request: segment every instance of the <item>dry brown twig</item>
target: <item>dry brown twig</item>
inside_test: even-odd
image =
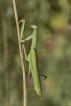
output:
[[[20,38],[20,32],[18,20],[18,16],[17,11],[16,4],[15,0],[11,0],[13,1],[13,5],[15,17],[16,25],[17,29],[17,33],[19,46],[20,57],[22,69],[23,75],[23,90],[24,88],[23,95],[23,106],[26,106],[27,97],[26,94],[26,81],[25,70],[24,65],[22,52]],[[16,20],[17,20],[17,21],[16,22]]]

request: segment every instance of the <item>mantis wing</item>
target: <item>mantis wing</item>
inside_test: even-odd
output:
[[[42,93],[41,86],[40,79],[38,71],[38,65],[37,60],[36,49],[31,49],[30,54],[30,70],[32,74],[33,82],[34,84],[34,88],[38,95],[42,98],[42,95],[41,97]]]

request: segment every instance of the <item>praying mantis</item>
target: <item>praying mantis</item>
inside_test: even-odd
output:
[[[38,94],[41,98],[42,100],[42,92],[40,78],[38,70],[39,70],[38,65],[37,57],[36,46],[36,42],[37,34],[36,36],[37,32],[37,29],[36,31],[37,27],[35,25],[31,25],[31,27],[33,30],[32,34],[28,37],[24,39],[24,34],[25,20],[23,19],[18,22],[22,22],[21,29],[20,33],[21,37],[22,50],[24,50],[24,53],[26,61],[28,61],[29,65],[29,69],[28,76],[29,79],[29,75],[31,71],[34,86],[35,92],[36,90],[37,96]],[[28,56],[27,56],[25,48],[24,43],[25,42],[29,40],[32,39],[31,47],[29,52]],[[40,75],[45,77],[45,79],[48,77],[41,74]]]

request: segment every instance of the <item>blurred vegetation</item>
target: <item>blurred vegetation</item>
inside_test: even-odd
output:
[[[30,27],[31,24],[35,24],[38,28],[37,29],[38,33],[37,38],[37,50],[39,69],[40,73],[47,75],[48,78],[44,81],[41,82],[42,86],[42,90],[43,100],[40,99],[37,95],[33,87],[28,92],[28,106],[55,106],[71,106],[71,57],[71,0],[16,0],[18,12],[19,20],[23,18],[26,20],[25,36],[29,36],[30,35],[32,31]],[[22,74],[20,61],[18,45],[17,34],[15,22],[13,7],[12,0],[0,0],[0,105],[3,106],[22,106],[22,95],[23,91],[22,86]],[[28,53],[30,46],[31,41],[27,41],[29,42],[25,43],[27,52]],[[28,69],[28,63],[26,62],[25,61],[26,75],[27,77]],[[30,75],[29,82],[29,86],[31,85],[32,81],[31,77]]]

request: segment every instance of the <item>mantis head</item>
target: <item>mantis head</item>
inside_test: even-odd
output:
[[[34,25],[29,26],[34,29],[36,29],[38,27]]]

